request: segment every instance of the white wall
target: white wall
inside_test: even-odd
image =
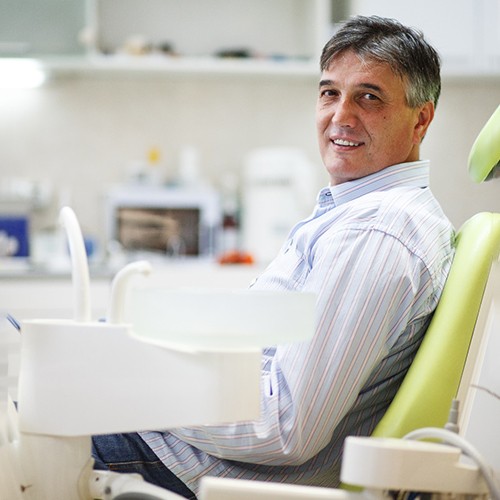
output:
[[[431,187],[453,222],[458,226],[477,211],[500,211],[500,183],[498,179],[480,184],[476,184],[469,178],[467,170],[467,161],[470,150],[478,133],[491,115],[500,104],[500,83],[498,79],[484,80],[477,78],[473,80],[463,81],[456,80],[444,81],[442,94],[433,124],[422,146],[422,157],[430,158],[432,162]]]
[[[58,188],[70,188],[71,202],[85,230],[101,237],[103,232],[102,196],[109,185],[125,179],[131,162],[144,157],[149,146],[161,148],[167,176],[175,171],[178,155],[184,145],[195,145],[201,153],[204,174],[215,182],[225,170],[238,171],[247,152],[261,146],[293,146],[303,148],[318,166],[318,188],[326,181],[317,152],[314,122],[316,82],[310,78],[270,77],[264,80],[245,76],[224,78],[197,75],[186,77],[78,77],[55,80],[40,89],[28,91],[6,91],[0,95],[0,164],[1,180],[11,175],[39,179],[50,178]],[[432,160],[432,188],[454,223],[458,225],[475,212],[482,210],[500,211],[500,180],[477,186],[468,178],[466,170],[467,155],[477,133],[500,102],[500,85],[498,80],[469,81],[444,80],[442,96],[435,120],[424,143],[422,156]]]

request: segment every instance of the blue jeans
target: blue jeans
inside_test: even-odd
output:
[[[174,474],[163,464],[137,433],[129,433],[125,434],[115,434],[92,436],[92,455],[95,460],[94,468],[98,470],[109,470],[124,473],[139,473],[146,481],[178,494],[192,500],[196,500],[196,495]]]

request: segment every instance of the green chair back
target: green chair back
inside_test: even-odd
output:
[[[497,259],[500,251],[500,214],[483,212],[476,215],[467,221],[457,234],[456,253],[441,298],[425,336],[413,362],[399,390],[384,416],[371,436],[401,438],[410,431],[424,427],[443,427],[447,421],[452,401],[456,396],[489,274],[492,261]]]

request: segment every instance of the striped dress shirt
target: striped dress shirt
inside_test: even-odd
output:
[[[261,415],[260,420],[220,425],[211,425],[141,433],[142,437],[163,463],[196,493],[199,480],[204,475],[306,484],[333,487],[338,486],[342,446],[346,435],[369,435],[393,398],[412,360],[441,294],[454,253],[454,230],[428,187],[429,165],[426,160],[392,166],[369,176],[320,190],[313,215],[295,225],[277,257],[251,286],[255,289],[316,292],[316,328],[312,340],[267,348],[263,351],[261,382]]]

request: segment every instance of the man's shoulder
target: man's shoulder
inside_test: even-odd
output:
[[[332,227],[332,230],[352,229],[358,231],[379,231],[397,240],[410,248],[424,248],[432,246],[440,239],[450,238],[453,234],[453,227],[443,211],[439,203],[428,188],[406,187],[398,187],[393,189],[371,192],[353,201],[344,207],[343,213]]]

